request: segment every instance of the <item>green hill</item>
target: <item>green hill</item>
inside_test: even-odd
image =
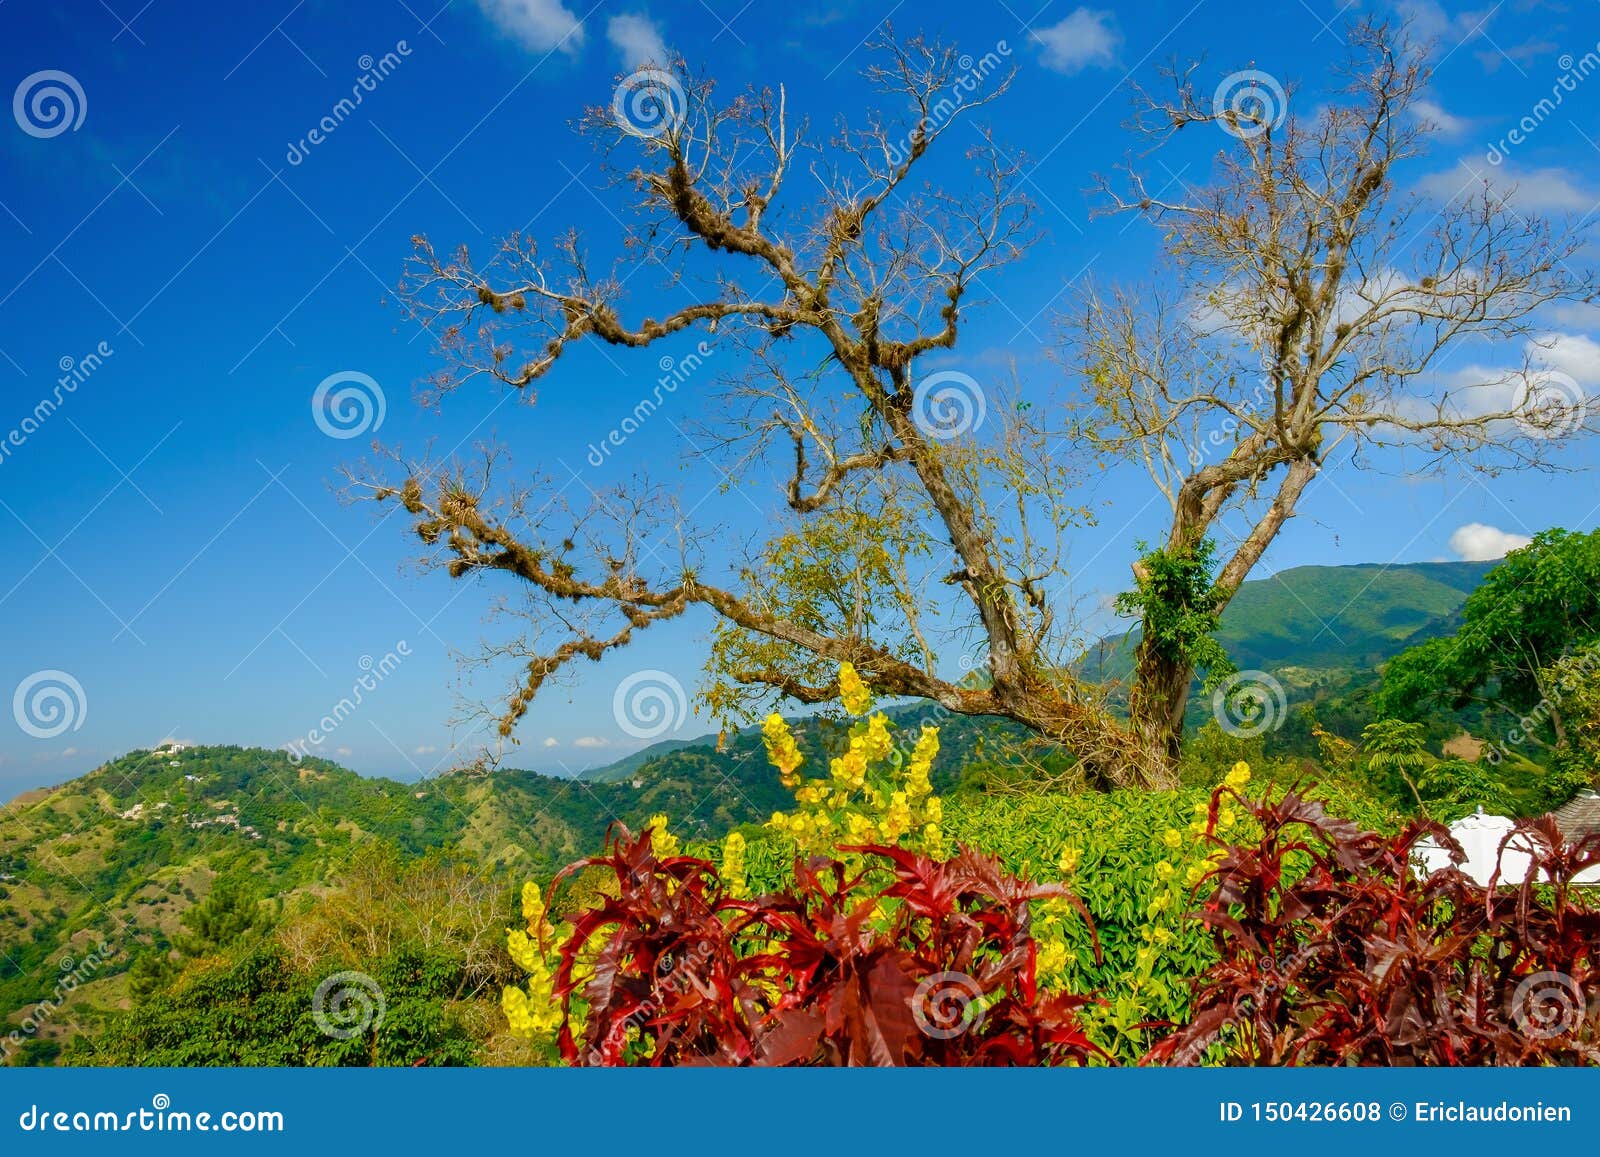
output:
[[[1286,667],[1323,670],[1368,670],[1419,641],[1442,631],[1496,562],[1447,562],[1391,565],[1306,566],[1287,569],[1268,578],[1245,583],[1224,614],[1218,637],[1238,668],[1275,671]],[[1127,681],[1139,636],[1136,629],[1102,639],[1084,659],[1084,676],[1097,681]]]

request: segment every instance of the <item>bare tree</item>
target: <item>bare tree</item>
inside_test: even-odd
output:
[[[1142,621],[1129,702],[1134,731],[1175,758],[1196,666],[1228,670],[1211,634],[1219,617],[1341,445],[1358,461],[1381,449],[1405,448],[1415,469],[1450,463],[1486,470],[1548,463],[1548,450],[1592,425],[1576,384],[1540,367],[1537,321],[1546,304],[1594,297],[1593,276],[1575,270],[1583,240],[1575,230],[1520,213],[1513,197],[1482,182],[1440,205],[1401,190],[1404,163],[1418,156],[1429,128],[1417,104],[1430,77],[1424,51],[1388,25],[1355,24],[1341,91],[1303,118],[1265,73],[1235,74],[1240,86],[1203,95],[1193,87],[1194,69],[1170,71],[1174,94],[1163,100],[1141,93],[1136,127],[1159,142],[1191,125],[1220,126],[1231,141],[1208,184],[1166,197],[1135,163],[1101,185],[1107,212],[1140,214],[1160,229],[1176,289],[1086,293],[1068,324],[1069,348],[1089,387],[1088,414],[1078,430],[1097,452],[1143,463],[1172,507],[1166,540],[1135,566],[1136,589],[1122,600]],[[1430,388],[1446,355],[1482,339],[1527,339],[1522,365],[1446,389]],[[1241,514],[1244,531],[1221,543],[1224,515]]]
[[[597,661],[656,624],[701,607],[714,614],[711,706],[737,720],[782,697],[815,704],[835,697],[837,663],[849,659],[884,694],[930,698],[955,713],[1004,716],[1073,749],[1095,782],[1150,782],[1162,772],[1086,690],[1064,675],[1072,631],[1045,594],[1058,576],[1062,534],[1079,519],[1065,465],[1051,460],[1047,407],[1009,404],[1004,390],[921,368],[928,357],[952,349],[984,275],[1018,258],[1034,237],[1017,161],[966,120],[1008,88],[1011,73],[997,52],[974,63],[938,43],[887,38],[868,74],[887,108],[910,108],[906,121],[872,114],[860,128],[842,124],[821,148],[789,117],[784,90],[752,92],[724,104],[682,67],[647,74],[652,90],[588,115],[584,128],[636,158],[619,172],[638,213],[617,268],[598,276],[576,234],[563,236],[548,259],[524,236],[510,236],[483,266],[462,249],[442,256],[422,237],[400,294],[412,315],[438,334],[447,365],[430,382],[441,394],[482,378],[525,393],[583,340],[634,350],[695,330],[742,371],[723,383],[708,448],[735,482],[775,484],[786,512],[724,578],[702,549],[713,532],[686,520],[668,492],[641,479],[573,505],[560,495],[564,476],[505,486],[498,448],[474,463],[397,461],[406,476],[365,476],[370,494],[405,504],[420,535],[454,576],[504,571],[524,584],[535,626],[507,649],[526,669],[497,725],[507,737],[541,687],[579,657]],[[623,283],[639,269],[656,269],[687,303],[663,315],[626,319]],[[913,177],[923,166],[959,125],[976,178],[960,192]],[[953,648],[976,656],[977,678],[939,672],[938,655]]]

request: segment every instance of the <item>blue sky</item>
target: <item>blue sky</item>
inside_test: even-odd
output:
[[[1008,147],[1023,150],[1045,240],[1022,263],[1001,273],[962,341],[962,364],[1055,373],[1040,354],[1070,279],[1143,277],[1156,257],[1149,228],[1088,215],[1087,187],[1128,151],[1129,80],[1152,81],[1158,62],[1206,57],[1204,76],[1260,67],[1314,99],[1358,4],[1314,0],[1242,10],[1221,0],[1119,4],[999,2],[779,6],[734,0],[564,5],[553,0],[278,1],[229,9],[177,0],[9,1],[0,7],[0,89],[19,94],[0,126],[0,563],[0,692],[67,690],[70,725],[0,718],[0,796],[77,775],[119,752],[166,738],[279,746],[305,736],[371,666],[385,674],[316,751],[361,770],[409,776],[441,769],[484,737],[450,723],[459,675],[452,653],[499,637],[485,614],[496,589],[417,570],[402,523],[337,501],[337,468],[362,456],[367,439],[329,437],[311,401],[327,379],[384,399],[379,438],[414,450],[429,438],[445,448],[495,434],[523,460],[595,484],[653,463],[667,476],[693,451],[683,432],[698,415],[693,389],[673,394],[664,413],[598,468],[586,457],[658,377],[657,352],[575,358],[542,382],[536,406],[484,388],[461,391],[433,412],[416,404],[414,385],[435,367],[428,338],[388,301],[415,233],[482,251],[513,228],[547,239],[573,226],[606,246],[624,205],[571,123],[587,107],[608,104],[620,76],[666,47],[730,90],[782,81],[791,107],[819,126],[860,105],[866,41],[885,18],[985,54],[1003,42],[1017,81],[985,115]],[[1517,0],[1470,6],[1392,3],[1439,44],[1429,114],[1441,129],[1408,180],[1447,182],[1465,166],[1517,184],[1525,207],[1588,219],[1600,203],[1600,78],[1583,81],[1497,166],[1486,157],[1600,38],[1594,5]],[[1488,553],[1548,525],[1595,526],[1594,448],[1576,447],[1559,460],[1579,473],[1412,479],[1401,461],[1316,484],[1265,570],[1310,563],[1437,559]],[[706,620],[686,617],[538,701],[522,725],[513,763],[551,771],[608,761],[639,745],[613,718],[613,693],[633,671],[660,669],[692,691],[704,665]],[[1078,594],[1110,593],[1124,586],[1135,539],[1159,533],[1163,513],[1142,475],[1111,473],[1091,484],[1101,523],[1071,543]],[[780,500],[775,490],[718,494],[716,476],[683,471],[684,500],[729,534],[747,535]],[[1600,387],[1600,326],[1592,309],[1551,315],[1575,378]],[[1169,156],[1175,171],[1200,180],[1219,143],[1208,139]],[[308,134],[356,88],[361,102],[317,142]],[[64,110],[27,99],[41,87],[65,94]],[[500,687],[503,671],[468,685],[485,697]]]

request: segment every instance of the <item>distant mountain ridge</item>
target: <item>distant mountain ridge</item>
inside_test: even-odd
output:
[[[1244,584],[1224,614],[1217,636],[1238,668],[1273,671],[1286,667],[1347,670],[1369,670],[1418,642],[1448,629],[1468,596],[1498,561],[1299,566]],[[1083,676],[1095,682],[1126,681],[1132,671],[1132,656],[1140,635],[1137,628],[1103,638],[1084,658]]]

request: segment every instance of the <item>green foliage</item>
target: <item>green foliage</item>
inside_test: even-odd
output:
[[[237,877],[220,877],[204,901],[184,913],[180,920],[188,932],[174,938],[174,945],[187,956],[200,957],[230,946],[260,924],[270,920],[270,915],[262,912],[260,903],[249,885]]]
[[[330,1034],[317,1020],[314,1008],[318,986],[328,979],[296,968],[277,942],[265,942],[226,960],[193,969],[170,991],[147,1000],[126,1016],[114,1018],[82,1059],[89,1063],[113,1065],[200,1066],[458,1065],[472,1063],[479,1046],[448,1002],[456,986],[461,961],[445,953],[406,944],[371,962],[372,977],[383,997],[383,1013],[345,1040]],[[337,1034],[355,1026],[335,1024]]]
[[[1136,589],[1118,595],[1114,606],[1119,613],[1141,618],[1147,639],[1169,660],[1206,672],[1207,683],[1235,670],[1221,643],[1214,636],[1220,625],[1217,594],[1214,583],[1215,543],[1207,538],[1186,551],[1149,550],[1148,544],[1140,543],[1141,564],[1136,573]]]
[[[1525,717],[1542,703],[1548,708],[1551,689],[1544,673],[1562,658],[1600,638],[1600,531],[1577,535],[1558,528],[1539,533],[1528,547],[1510,553],[1465,601],[1459,630],[1449,637],[1431,640],[1396,658],[1385,671],[1381,705],[1386,713],[1412,720],[1434,705],[1460,707],[1475,697],[1485,696],[1510,715]],[[1551,730],[1541,718],[1538,732],[1547,737]]]
[[[493,1028],[486,1009],[511,965],[498,943],[510,911],[509,879],[484,875],[435,851],[412,859],[394,847],[373,842],[357,851],[332,890],[273,924],[242,886],[220,884],[206,903],[191,911],[189,950],[208,949],[186,961],[170,984],[142,995],[130,1013],[110,1016],[103,1032],[79,1050],[85,1063],[129,1065],[453,1065],[479,1062]]]

